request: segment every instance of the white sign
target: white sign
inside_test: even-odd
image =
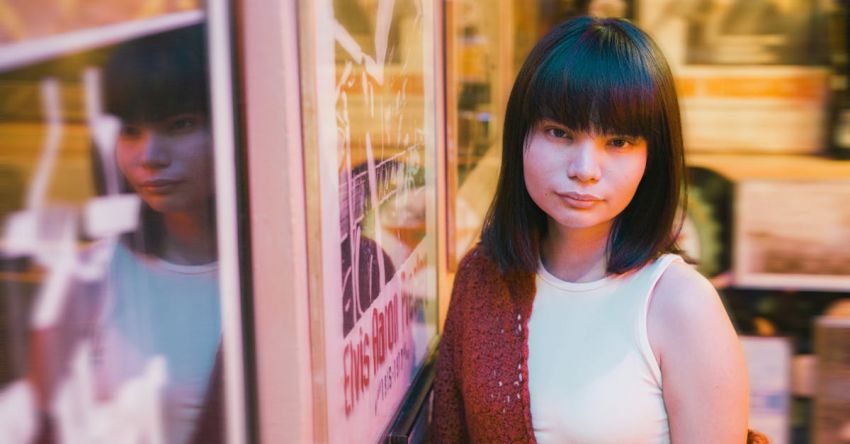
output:
[[[735,241],[733,255],[735,284],[745,287],[783,288],[850,291],[850,224],[850,180],[746,180],[738,184],[736,192],[734,234]]]
[[[789,442],[790,422],[791,358],[791,344],[787,338],[742,336],[740,340],[744,350],[749,374],[750,402],[750,410],[749,419],[751,428],[766,435],[772,444],[785,444]]]

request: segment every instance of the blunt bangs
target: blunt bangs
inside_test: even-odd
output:
[[[594,131],[606,134],[651,137],[663,124],[664,109],[659,96],[658,89],[645,57],[622,28],[611,26],[606,27],[595,25],[580,34],[569,35],[555,47],[533,76],[529,85],[523,110],[532,124],[544,119],[552,120],[576,131]]]
[[[205,39],[202,25],[147,37],[116,47],[104,68],[104,97],[106,111],[127,121],[140,122],[158,121],[177,114],[192,112],[208,113],[208,96]]]

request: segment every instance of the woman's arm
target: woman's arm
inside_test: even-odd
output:
[[[738,444],[747,442],[748,410],[748,396],[747,373],[742,349],[732,325],[716,291],[708,281],[686,263],[672,263],[660,279],[650,304],[647,324],[650,343],[662,372],[662,389],[669,420],[672,443],[684,443]]]

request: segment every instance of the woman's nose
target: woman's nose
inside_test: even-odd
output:
[[[165,138],[156,131],[148,130],[145,135],[141,152],[141,164],[148,168],[161,168],[170,165],[170,155]]]
[[[601,175],[600,155],[594,141],[589,138],[584,139],[580,139],[576,145],[568,167],[568,174],[570,178],[582,182],[594,182],[598,181]]]

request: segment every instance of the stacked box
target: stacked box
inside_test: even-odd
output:
[[[850,318],[821,317],[816,320],[815,333],[815,348],[818,359],[818,363],[812,433],[813,442],[819,444],[834,444],[850,442]]]

